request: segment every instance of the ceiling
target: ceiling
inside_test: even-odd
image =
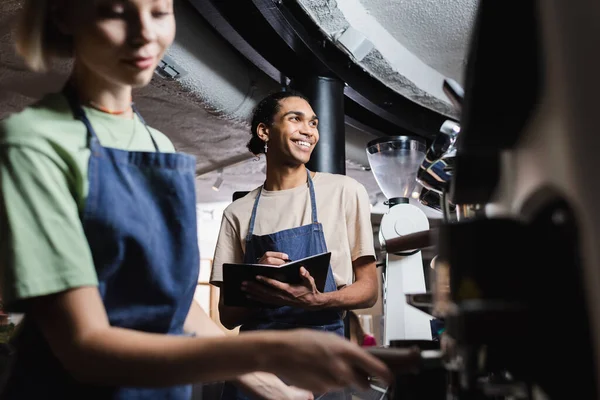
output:
[[[187,74],[179,80],[165,80],[156,76],[150,85],[134,94],[137,105],[149,123],[169,136],[179,150],[195,155],[198,161],[197,196],[199,203],[230,201],[233,191],[252,190],[264,181],[264,160],[253,157],[244,148],[249,136],[247,119],[258,99],[279,86],[242,56],[218,35],[186,1],[180,0],[176,2],[178,29],[176,41],[168,53]],[[418,82],[385,78],[415,101],[420,101],[440,112],[450,114],[454,112],[444,96],[434,90],[424,91],[445,76],[459,80],[463,69],[468,33],[473,16],[474,0],[447,1],[425,0],[347,0],[343,2],[298,0],[309,13],[318,19],[327,20],[327,13],[338,16],[341,11],[347,21],[354,19],[348,5],[361,6],[353,11],[365,10],[379,26],[387,32],[388,43],[374,39],[374,52],[380,47],[384,53],[401,45],[410,52],[414,65],[406,65],[406,75],[411,75],[410,69],[426,69],[432,74],[413,78]],[[0,118],[19,110],[46,93],[59,90],[70,68],[69,62],[58,63],[51,73],[41,75],[28,72],[14,52],[11,31],[16,13],[23,2],[18,0],[3,0],[0,4]],[[365,143],[377,136],[347,124],[346,129],[347,174],[364,184],[374,201],[380,201],[374,210],[381,210],[382,197],[371,172],[366,169]],[[403,69],[401,60],[383,59],[400,76]],[[218,167],[223,168],[223,184],[218,192],[210,189],[219,174]],[[438,214],[427,209],[428,215],[435,218]],[[346,10],[336,9],[337,5],[346,5]]]
[[[462,83],[469,36],[475,15],[477,0],[346,0],[342,1],[324,0],[296,0],[319,26],[332,42],[340,47],[346,47],[364,69],[397,92],[417,103],[449,117],[457,117],[457,113],[442,90],[443,79],[450,78]],[[342,35],[348,28],[352,28],[366,39],[372,45],[372,49],[365,55],[359,56],[339,40]]]
[[[466,61],[465,57],[468,43],[466,39],[469,35],[475,14],[477,1],[473,0],[366,0],[360,1],[365,8],[395,39],[427,65],[440,73],[461,83],[463,82],[463,71]]]

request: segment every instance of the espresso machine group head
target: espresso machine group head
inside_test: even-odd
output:
[[[443,214],[444,220],[448,220],[448,215],[454,212],[455,206],[448,201],[448,196],[456,152],[456,148],[455,144],[460,131],[460,127],[459,123],[452,120],[446,120],[442,125],[439,132],[428,149],[425,157],[418,170],[416,179],[423,187],[419,196],[419,201],[423,204]]]
[[[433,190],[438,185],[458,211],[465,205],[480,205],[483,212],[475,217],[446,221],[439,229],[433,296],[435,309],[442,310],[446,328],[442,342],[446,368],[455,379],[449,379],[448,396],[454,399],[526,399],[530,400],[599,399],[600,371],[600,273],[600,213],[597,206],[600,202],[595,163],[600,143],[597,127],[597,94],[600,90],[600,59],[595,53],[600,35],[600,3],[591,1],[561,1],[506,0],[479,2],[467,63],[464,98],[460,105],[460,133],[455,140],[450,181],[422,173],[419,177],[426,188]]]

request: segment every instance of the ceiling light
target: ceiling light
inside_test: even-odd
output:
[[[221,186],[223,182],[223,176],[222,178],[223,171],[224,170],[220,169],[218,171],[219,174],[216,180],[212,186],[212,189],[215,191],[219,191]]]
[[[165,79],[171,80],[180,79],[189,74],[171,58],[165,54],[159,62],[155,70],[155,74]]]
[[[336,40],[339,45],[340,45],[359,62],[363,60],[369,52],[370,53],[374,46],[367,38],[366,36],[357,30],[349,26]]]

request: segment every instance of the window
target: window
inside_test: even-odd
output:
[[[228,330],[223,326],[221,325],[218,311],[219,295],[219,288],[214,286],[209,283],[212,267],[212,259],[200,259],[200,272],[194,298],[214,322],[224,331],[228,334],[237,334],[238,330],[237,328],[232,331]]]
[[[195,299],[209,316],[214,320],[214,311],[213,307],[214,297],[216,297],[216,305],[218,308],[218,293],[215,293],[215,289],[219,289],[212,286],[209,282],[212,266],[212,259],[200,259],[200,271],[198,279],[197,286],[194,297]]]

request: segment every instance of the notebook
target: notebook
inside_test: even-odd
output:
[[[300,275],[300,267],[304,266],[313,278],[318,291],[323,292],[325,287],[325,283],[330,263],[331,253],[327,252],[296,260],[287,263],[280,266],[276,266],[260,264],[245,264],[227,263],[223,264],[223,279],[224,301],[225,305],[229,306],[261,308],[275,308],[279,306],[265,304],[260,302],[248,299],[246,293],[241,290],[241,284],[245,281],[254,281],[258,282],[255,277],[259,275],[271,278],[289,284],[299,284],[303,281]]]

